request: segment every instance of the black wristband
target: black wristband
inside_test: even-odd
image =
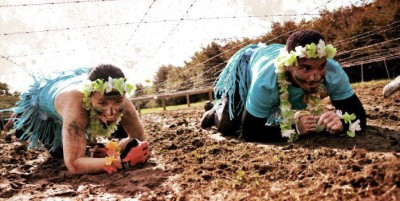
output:
[[[133,138],[135,139],[133,139],[129,142],[127,144],[124,150],[120,155],[121,159],[124,159],[129,152],[132,148],[138,146],[139,144],[137,140],[138,139]]]
[[[125,169],[130,169],[133,167],[130,165],[130,161],[124,162],[121,161],[122,168]]]

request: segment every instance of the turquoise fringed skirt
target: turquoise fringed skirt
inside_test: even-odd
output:
[[[16,103],[16,107],[12,109],[18,118],[14,124],[14,128],[24,131],[19,140],[28,140],[30,148],[42,148],[43,146],[51,151],[54,151],[62,147],[62,118],[56,111],[54,105],[54,101],[58,93],[59,93],[64,89],[72,85],[81,84],[83,81],[88,80],[88,74],[89,68],[79,68],[79,69],[57,73],[57,76],[51,78],[37,77],[33,76],[34,82],[27,92],[21,94],[21,100]]]
[[[251,44],[241,49],[232,56],[228,62],[227,66],[224,69],[219,76],[216,82],[214,91],[216,101],[220,97],[222,98],[227,97],[229,106],[229,114],[231,120],[236,116],[241,113],[244,109],[248,91],[251,83],[251,70],[248,66],[249,61],[255,49],[259,48],[259,45],[255,44]],[[235,100],[235,93],[239,93],[240,98],[239,100]],[[220,105],[220,102],[215,105]]]

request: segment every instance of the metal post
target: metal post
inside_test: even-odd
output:
[[[361,63],[361,82],[364,82],[363,69],[363,63]]]
[[[387,74],[389,80],[390,78],[389,71],[388,70],[386,62],[386,58],[385,57],[384,62],[385,67]]]

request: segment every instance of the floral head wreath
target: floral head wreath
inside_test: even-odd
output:
[[[98,92],[104,94],[104,93],[108,93],[114,90],[118,91],[121,95],[125,95],[125,91],[129,94],[131,94],[134,89],[134,85],[125,82],[125,78],[114,78],[108,77],[108,81],[103,81],[103,79],[98,79],[94,81],[86,83],[85,83],[82,91],[84,95],[83,100],[84,103],[86,108],[90,108],[90,104],[89,97],[90,96],[92,92]]]
[[[336,53],[336,48],[334,48],[331,44],[325,45],[325,43],[321,38],[317,46],[315,43],[308,44],[304,47],[300,46],[295,47],[295,51],[290,51],[290,53],[284,48],[281,49],[279,54],[277,58],[275,60],[275,66],[277,67],[277,71],[280,72],[284,71],[284,67],[287,66],[292,66],[293,64],[298,65],[297,57],[302,58],[323,58],[321,57],[333,58]]]

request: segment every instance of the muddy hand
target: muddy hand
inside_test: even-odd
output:
[[[327,131],[328,131],[332,134],[334,134],[342,131],[343,129],[343,125],[338,115],[333,111],[328,111],[321,115],[318,121],[318,125],[321,125],[325,127]]]
[[[310,115],[308,115],[300,117],[298,122],[296,125],[297,131],[298,131],[300,135],[308,134],[314,132],[317,126],[317,123],[318,117]]]
[[[132,140],[132,141],[128,143],[126,148],[122,154],[121,153],[122,162],[129,162],[130,166],[132,167],[138,164],[143,163],[144,163],[149,156],[150,152],[150,150],[149,143],[146,141],[140,142],[139,140],[135,139]],[[125,155],[126,153],[126,157]]]

